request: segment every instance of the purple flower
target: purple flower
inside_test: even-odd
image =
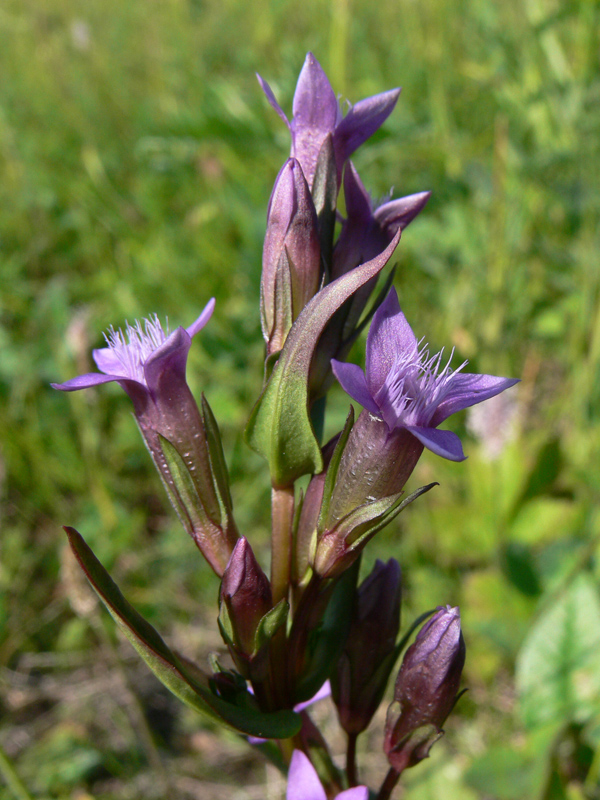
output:
[[[289,768],[286,800],[327,800],[327,796],[315,769],[306,755],[301,750],[294,750]],[[368,790],[366,786],[358,786],[338,793],[334,800],[368,800]]]
[[[384,203],[373,209],[373,203],[360,178],[353,164],[349,162],[344,173],[344,192],[347,217],[343,222],[341,231],[333,252],[332,273],[332,280],[379,254],[391,241],[399,228],[404,230],[408,225],[421,211],[429,200],[430,192],[421,192]]]
[[[137,408],[143,409],[149,399],[159,402],[166,389],[164,378],[165,373],[172,373],[185,382],[185,367],[192,338],[207,324],[214,310],[215,302],[214,297],[208,303],[196,321],[187,329],[180,327],[171,333],[164,330],[157,316],[144,320],[144,325],[137,321],[133,326],[127,324],[125,333],[120,329],[116,331],[111,327],[105,337],[108,347],[94,350],[92,355],[101,373],[87,373],[60,384],[51,384],[53,388],[64,391],[74,391],[114,381],[118,382],[130,396]]]
[[[290,123],[269,86],[258,74],[258,80],[269,102],[290,129],[292,140],[291,155],[300,162],[308,184],[312,186],[320,152],[327,138],[331,135],[335,159],[338,187],[340,183],[344,163],[360,145],[366,141],[385,121],[393,109],[400,93],[398,88],[360,101],[343,116],[336,96],[321,66],[312,53],[308,53],[297,84],[293,102],[293,117]]]
[[[462,373],[465,362],[456,369],[450,367],[451,355],[447,362],[443,362],[443,350],[432,356],[427,345],[418,341],[400,309],[396,292],[392,289],[375,314],[368,335],[366,355],[366,374],[356,365],[331,360],[333,372],[346,392],[376,418],[384,421],[388,431],[406,430],[432,452],[450,460],[461,461],[465,458],[460,440],[452,431],[436,430],[440,424],[454,413],[493,397],[516,383],[518,380],[486,375]]]
[[[126,327],[125,332],[111,328],[106,338],[108,347],[92,351],[100,373],[88,373],[52,387],[64,391],[75,391],[114,381],[122,387],[132,400],[139,427],[173,504],[184,526],[217,574],[222,575],[237,539],[237,533],[231,511],[231,503],[216,424],[205,400],[201,415],[186,381],[186,363],[192,339],[208,322],[214,310],[215,300],[211,299],[195,322],[186,329],[179,327],[171,333],[164,329],[156,316]],[[204,418],[208,418],[209,436]],[[190,480],[195,490],[189,491]]]

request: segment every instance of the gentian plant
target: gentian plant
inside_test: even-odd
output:
[[[390,797],[403,771],[427,757],[458,697],[465,652],[459,610],[446,605],[425,613],[400,638],[401,574],[397,561],[380,562],[360,581],[361,554],[371,538],[434,483],[405,495],[404,488],[424,450],[458,463],[466,457],[457,435],[439,427],[450,415],[500,394],[516,380],[469,373],[416,337],[401,310],[391,274],[376,288],[407,226],[427,204],[428,191],[374,205],[349,157],[382,125],[395,106],[400,90],[385,92],[343,110],[317,59],[308,53],[295,93],[292,118],[289,122],[265,80],[258,79],[270,103],[290,128],[292,150],[276,179],[268,208],[261,285],[260,313],[265,346],[264,387],[249,417],[245,441],[265,458],[269,470],[272,504],[271,562],[268,572],[258,563],[249,532],[238,533],[218,425],[205,397],[197,404],[186,382],[186,361],[193,339],[209,321],[215,305],[211,299],[191,327],[166,331],[156,317],[107,333],[107,347],[93,352],[98,371],[53,386],[69,392],[116,381],[130,397],[139,428],[181,523],[221,581],[216,619],[225,647],[208,665],[194,664],[168,647],[156,630],[131,607],[76,529],[66,528],[72,550],[91,584],[142,658],[170,690],[199,712],[244,736],[288,773],[287,800],[363,800]],[[419,628],[416,638],[402,658],[382,743],[390,766],[378,790],[371,791],[361,782],[356,757],[358,737],[369,727],[410,637]],[[310,705],[330,692],[348,744],[345,765],[336,764],[324,736],[310,716]],[[357,419],[351,406],[344,428],[329,442],[321,441],[327,391],[335,379],[362,409]],[[352,345],[369,322],[365,371],[347,360]],[[344,191],[346,218],[337,211],[338,193]]]

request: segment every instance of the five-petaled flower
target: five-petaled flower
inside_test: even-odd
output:
[[[306,755],[301,750],[294,750],[289,768],[286,800],[326,800],[327,796],[315,769]],[[369,793],[366,786],[358,786],[338,793],[334,800],[368,800]]]
[[[460,440],[452,431],[438,430],[438,426],[454,413],[488,399],[513,386],[518,380],[480,374],[462,373],[465,362],[456,369],[450,367],[451,356],[445,364],[442,351],[432,356],[427,345],[418,341],[400,308],[396,292],[392,289],[375,314],[368,335],[366,355],[366,373],[356,365],[331,360],[333,372],[346,392],[375,417],[384,421],[389,431],[405,429],[430,450],[449,460],[460,461],[465,458]]]
[[[350,108],[347,114],[343,116],[336,96],[323,69],[312,53],[308,53],[298,80],[293,102],[293,119],[289,121],[266,81],[257,75],[260,84],[269,102],[290,129],[292,140],[291,155],[299,161],[309,186],[312,187],[321,150],[330,136],[339,187],[344,163],[383,123],[392,111],[400,93],[400,89],[394,89],[360,101]]]

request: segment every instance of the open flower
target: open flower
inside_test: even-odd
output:
[[[294,750],[289,768],[286,800],[327,800],[327,796],[315,769],[306,755],[301,750]],[[338,793],[334,800],[368,800],[369,793],[366,786],[358,786]]]
[[[343,116],[336,96],[323,69],[312,53],[308,53],[298,80],[293,102],[293,117],[290,123],[266,81],[257,75],[261,86],[269,102],[290,129],[292,140],[291,155],[299,161],[309,186],[312,187],[320,152],[327,138],[331,135],[337,176],[337,183],[339,187],[344,163],[360,145],[364,143],[383,123],[392,111],[400,93],[400,89],[394,89],[360,101],[349,109],[347,115]]]
[[[331,360],[333,372],[345,391],[375,417],[385,422],[388,431],[405,430],[431,451],[449,460],[460,461],[465,458],[460,440],[453,432],[437,429],[450,415],[494,396],[515,384],[518,380],[487,375],[463,373],[465,362],[456,369],[450,367],[451,356],[444,364],[443,350],[432,356],[427,345],[418,342],[399,306],[396,292],[392,289],[374,316],[368,335],[366,357],[366,373],[356,365]]]
[[[106,337],[108,347],[94,350],[93,357],[101,372],[84,374],[61,384],[52,384],[53,388],[65,391],[74,391],[116,381],[131,398],[139,427],[173,504],[184,526],[217,574],[222,575],[237,539],[226,475],[221,467],[223,463],[216,424],[205,400],[201,414],[186,381],[186,363],[192,339],[208,322],[214,310],[215,300],[211,299],[195,322],[186,329],[179,327],[171,333],[164,329],[156,316],[126,327],[125,331],[111,329]],[[210,437],[205,422],[208,414]],[[196,491],[189,491],[190,481]]]
[[[207,324],[214,310],[215,302],[214,297],[208,303],[196,321],[187,329],[179,327],[171,333],[164,330],[157,316],[144,320],[144,325],[137,321],[132,325],[127,324],[125,332],[111,328],[105,337],[108,347],[93,351],[93,358],[101,373],[87,373],[60,384],[51,384],[53,388],[65,391],[74,391],[110,382],[118,382],[131,397],[137,409],[142,410],[146,402],[151,399],[158,403],[165,389],[163,377],[165,372],[174,373],[185,381],[185,367],[192,338]]]

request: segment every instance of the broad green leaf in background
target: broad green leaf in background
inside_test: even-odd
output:
[[[475,760],[465,775],[466,782],[483,795],[498,800],[535,800],[540,797],[548,781],[550,766],[548,762],[548,753],[560,724],[545,727],[528,736],[523,742],[491,746],[482,756]]]
[[[581,573],[542,613],[531,629],[517,658],[516,683],[520,701],[521,717],[529,729],[558,721],[564,724],[573,721],[584,723],[600,711],[600,600],[597,587],[589,573]]]

